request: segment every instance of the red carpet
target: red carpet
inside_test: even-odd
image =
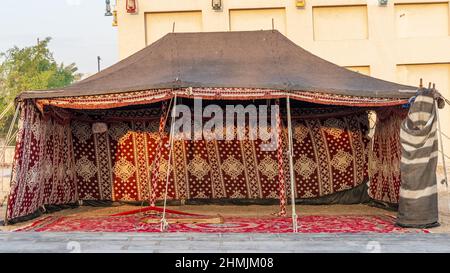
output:
[[[17,231],[56,232],[159,232],[159,224],[146,224],[141,220],[150,216],[142,214],[133,214],[135,215],[115,216],[85,217],[74,217],[48,216],[36,221],[32,224],[26,227],[18,229]],[[400,228],[395,226],[393,217],[380,215],[376,216],[301,216],[299,220],[299,232],[304,233],[397,233],[420,232],[428,233],[428,230],[416,230]],[[288,233],[292,232],[292,224],[290,218],[253,218],[231,217],[225,219],[224,224],[171,224],[167,232],[191,232],[214,233]]]

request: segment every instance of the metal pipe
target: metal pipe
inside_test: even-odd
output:
[[[291,114],[290,103],[290,99],[288,96],[286,100],[287,105],[288,131],[288,141],[289,149],[288,153],[289,157],[290,182],[291,190],[291,200],[292,214],[293,232],[296,233],[298,232],[298,217],[296,213],[295,198],[295,184],[294,186],[295,181],[294,174],[293,153],[293,149],[292,128]]]
[[[162,232],[168,229],[168,223],[166,220],[166,207],[167,203],[168,187],[168,181],[169,183],[171,164],[172,152],[174,137],[173,138],[174,131],[174,127],[176,111],[177,99],[177,95],[175,94],[173,102],[172,115],[171,126],[169,138],[169,154],[167,171],[166,180],[165,191],[164,196],[163,215],[162,215],[160,231]]]

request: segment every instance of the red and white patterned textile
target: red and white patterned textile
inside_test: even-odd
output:
[[[396,109],[384,109],[376,111],[377,117],[377,123],[373,141],[373,150],[370,154],[369,158],[370,166],[370,175],[369,196],[374,199],[380,201],[394,204],[398,203],[400,184],[401,184],[400,163],[401,157],[400,134],[400,127],[402,120],[406,117],[407,109],[394,108]]]
[[[354,106],[363,107],[375,106],[376,107],[401,105],[407,103],[408,99],[366,97],[361,97],[332,94],[322,92],[302,91],[289,91],[268,89],[248,88],[181,88],[179,89],[158,89],[100,95],[38,99],[35,104],[42,110],[46,105],[55,106],[63,108],[82,109],[107,109],[125,106],[155,103],[172,98],[176,95],[181,98],[201,98],[205,100],[238,100],[287,98],[287,96],[295,100],[328,105]]]
[[[148,194],[142,189],[148,189],[149,177],[160,144],[158,108],[149,110],[112,112],[114,122],[108,123],[109,131],[102,134],[94,134],[88,129],[92,126],[89,122],[79,121],[72,122],[73,138],[77,180],[79,185],[79,195],[81,199],[106,199],[130,201],[147,200]],[[174,168],[170,176],[168,196],[172,199],[218,199],[222,198],[241,199],[279,198],[279,151],[261,151],[260,147],[261,141],[235,140],[225,141],[192,141],[176,140],[173,149]],[[296,176],[296,196],[300,198],[317,197],[352,188],[362,183],[367,177],[367,150],[369,141],[365,135],[367,128],[366,113],[336,118],[313,119],[303,120],[294,115],[294,164]],[[156,199],[161,199],[164,190],[169,148],[162,144],[157,187],[151,187],[152,193],[156,195]],[[283,142],[287,141],[287,129],[283,128]],[[169,139],[166,130],[162,140],[165,145]],[[148,116],[147,120],[136,121],[136,116]],[[100,176],[101,170],[108,170],[108,175]],[[283,148],[286,155],[286,143]]]
[[[42,205],[72,203],[78,200],[113,200],[136,201],[148,200],[153,193],[160,200],[165,190],[165,180],[168,164],[168,126],[161,137],[159,131],[161,109],[149,108],[142,110],[100,110],[74,115],[69,124],[53,115],[43,118],[33,104],[26,102],[22,106],[20,130],[13,175],[12,189],[8,204],[8,220],[33,213]],[[295,198],[308,198],[324,196],[358,186],[368,178],[368,161],[369,147],[367,113],[331,108],[317,109],[292,109],[293,127]],[[261,140],[195,141],[175,140],[173,150],[173,167],[169,178],[168,198],[181,200],[196,199],[279,199],[278,151],[261,151]],[[150,185],[157,147],[162,140],[162,144],[156,188]],[[92,133],[92,122],[107,122],[108,130],[103,133]],[[282,142],[284,162],[287,162],[287,128],[283,127]],[[286,187],[286,195],[290,195],[288,163],[283,165]],[[374,189],[393,181],[375,177],[371,185]],[[374,199],[385,198],[376,191],[372,191]],[[380,159],[388,154],[379,154]],[[391,200],[397,200],[392,195]]]
[[[276,124],[277,132],[277,161],[279,167],[278,168],[278,175],[279,191],[280,209],[279,216],[286,216],[286,205],[287,201],[286,190],[286,182],[284,174],[284,158],[283,154],[285,149],[283,149],[283,129],[281,113],[280,110],[277,115],[277,126]],[[279,108],[279,100],[277,100],[276,104]]]
[[[40,207],[45,204],[64,204],[76,202],[78,200],[78,196],[75,178],[75,165],[73,153],[71,129],[69,125],[52,118],[44,119],[31,102],[26,102],[21,104],[21,113],[19,121],[19,130],[17,136],[16,148],[11,185],[11,190],[8,203],[7,214],[7,220],[30,214],[34,212]]]

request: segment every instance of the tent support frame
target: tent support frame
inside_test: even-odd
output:
[[[17,105],[15,111],[14,115],[9,127],[5,142],[2,148],[0,156],[1,156],[1,161],[3,162],[5,158],[6,154],[6,148],[12,139],[11,135],[18,116],[20,111],[20,105]],[[7,219],[8,211],[8,207],[10,194],[7,194],[6,199],[6,208],[4,218],[4,226],[8,226],[8,217]],[[11,170],[10,180],[10,184],[11,182],[13,173]],[[3,113],[6,114],[6,113],[7,112]]]
[[[441,126],[439,112],[439,110],[437,106],[437,103],[435,103],[436,114],[437,122],[439,137],[439,142],[442,160],[444,174],[445,182],[445,183],[448,190],[448,177],[447,173],[445,157],[443,144]]]
[[[168,194],[168,186],[170,175],[171,168],[172,156],[174,137],[174,126],[176,115],[177,96],[175,94],[173,101],[172,113],[169,140],[169,154],[167,171],[166,178],[165,191],[164,195],[163,212],[161,222],[160,231],[163,232],[167,230],[169,226],[169,223],[167,222],[166,215],[167,198]]]
[[[296,233],[298,232],[298,217],[296,212],[295,195],[295,179],[294,175],[293,152],[293,147],[292,128],[291,111],[290,102],[290,98],[289,95],[286,99],[287,110],[288,134],[288,148],[289,164],[290,178],[291,198],[292,216],[293,232]]]

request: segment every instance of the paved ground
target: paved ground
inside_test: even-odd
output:
[[[450,234],[444,234],[313,234],[212,234],[182,233],[148,234],[126,233],[5,233],[0,233],[0,252],[118,252],[151,252],[155,253],[178,252],[198,252],[215,253],[238,252],[382,252],[450,252]]]

